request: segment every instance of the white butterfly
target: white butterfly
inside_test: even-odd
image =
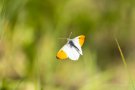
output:
[[[79,35],[81,36],[78,36],[72,39],[66,39],[68,40],[66,44],[58,51],[57,56],[56,54],[57,59],[64,60],[68,58],[72,60],[78,60],[80,55],[83,55],[82,50],[81,48],[84,43],[85,39],[85,36],[83,35]]]

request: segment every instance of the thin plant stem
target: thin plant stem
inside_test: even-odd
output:
[[[129,78],[130,82],[132,85],[133,90],[135,90],[135,88],[133,80],[130,73],[128,69],[128,64],[127,66],[126,60],[124,56],[121,48],[117,39],[116,37],[115,40],[119,51],[124,65],[126,70],[127,70],[127,71]]]

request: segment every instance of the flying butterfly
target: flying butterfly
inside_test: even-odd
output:
[[[84,35],[80,35],[72,39],[68,38],[67,37],[67,42],[58,52],[56,56],[57,59],[64,60],[68,58],[72,60],[78,60],[81,54],[82,55],[83,55],[82,50],[82,48],[81,48],[83,45],[85,40],[85,36]]]

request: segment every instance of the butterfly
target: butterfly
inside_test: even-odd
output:
[[[81,54],[82,55],[83,55],[81,47],[83,46],[85,40],[85,36],[83,35],[79,35],[81,36],[78,36],[72,39],[68,38],[67,37],[67,42],[58,52],[56,56],[56,58],[60,60],[64,60],[68,58],[72,60],[78,60]]]

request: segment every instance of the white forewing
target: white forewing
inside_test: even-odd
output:
[[[79,52],[82,56],[83,55],[81,47],[79,43],[79,37],[76,37],[72,39],[72,40],[75,45],[79,50]]]
[[[70,44],[68,44],[68,43],[64,45],[62,49],[63,51],[64,49],[64,53],[65,51],[68,56],[68,58],[70,58],[72,60],[78,60],[78,59],[80,55],[78,51],[77,51],[75,47],[71,47]]]

